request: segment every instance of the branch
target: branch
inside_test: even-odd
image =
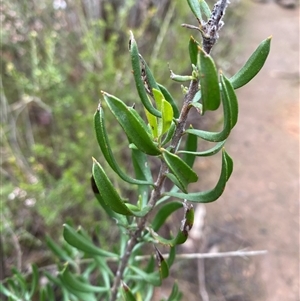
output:
[[[267,254],[269,252],[266,250],[246,251],[241,250],[237,250],[237,251],[224,252],[210,253],[198,253],[182,254],[178,254],[176,255],[176,259],[195,259],[214,258],[235,257],[245,257],[263,255]],[[150,256],[149,255],[145,255],[143,256],[136,256],[134,260],[139,261],[145,260],[150,258]],[[162,255],[166,260],[169,256],[169,254],[162,254]]]

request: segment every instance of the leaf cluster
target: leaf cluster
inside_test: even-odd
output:
[[[205,25],[217,15],[225,12],[227,1],[218,1],[212,12],[204,1],[196,1],[188,0],[187,2],[199,23],[199,29],[203,39],[202,43],[191,37],[188,43],[188,57],[191,67],[191,74],[187,76],[176,75],[171,71],[171,79],[183,83],[188,81],[189,85],[183,88],[183,101],[177,100],[155,77],[139,50],[133,33],[130,34],[129,51],[133,78],[138,97],[138,102],[128,104],[119,98],[107,92],[102,91],[102,97],[94,116],[94,129],[101,154],[106,165],[93,158],[92,175],[92,182],[96,198],[105,212],[118,227],[120,234],[119,249],[109,251],[98,246],[85,231],[82,227],[75,228],[68,223],[64,224],[63,236],[66,243],[62,248],[50,238],[47,239],[48,248],[59,258],[59,273],[55,276],[48,272],[43,272],[48,280],[62,289],[62,300],[116,300],[120,297],[127,301],[142,300],[151,300],[155,286],[160,286],[170,273],[170,269],[176,258],[176,246],[185,243],[194,222],[194,210],[193,203],[207,203],[216,201],[222,194],[233,170],[233,161],[224,148],[226,141],[238,120],[238,101],[234,91],[246,84],[257,74],[264,64],[270,49],[270,37],[263,41],[253,53],[240,70],[230,77],[219,71],[209,51],[213,45],[210,41],[210,47],[204,47],[210,37],[216,39],[217,31],[208,37]],[[219,179],[212,189],[205,191],[192,191],[188,186],[199,181],[197,171],[193,168],[196,158],[215,155],[220,152],[222,160]],[[33,265],[31,289],[27,286],[23,275],[14,269],[14,276],[6,281],[5,286],[1,284],[0,291],[11,300],[18,300],[19,296],[29,301],[37,291],[38,269]],[[120,164],[114,154],[115,150],[110,143],[111,125],[107,126],[106,111],[111,112],[117,126],[125,133],[127,146],[130,151],[133,174],[128,173],[124,164]],[[197,109],[200,118],[209,111],[216,111],[221,105],[223,110],[223,128],[220,132],[205,131],[200,128],[192,128],[186,121],[191,108]],[[183,211],[181,223],[177,227],[177,232],[166,237],[158,233],[170,217],[179,210]],[[115,175],[120,182],[125,182],[135,187],[138,197],[127,199],[123,197],[115,184],[111,174]],[[39,291],[39,300],[55,300],[48,284]],[[176,282],[167,300],[172,301],[180,300],[182,296]],[[202,140],[213,142],[214,146],[204,151],[198,151],[198,145]],[[159,171],[150,167],[154,159],[160,163]],[[166,190],[164,184],[167,178],[172,184],[172,189]],[[145,246],[150,250],[146,257],[141,257]],[[160,249],[168,247],[168,256],[164,256]],[[221,20],[218,19],[216,30],[221,28]],[[141,107],[145,114],[138,113],[137,106]],[[76,255],[79,260],[73,260]]]

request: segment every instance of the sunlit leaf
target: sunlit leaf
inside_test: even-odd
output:
[[[235,90],[236,89],[237,89],[248,83],[261,69],[263,66],[267,58],[270,51],[271,39],[272,37],[266,38],[268,39],[263,40],[247,61],[242,67],[234,76],[230,78],[230,81]]]
[[[138,149],[150,155],[159,155],[160,151],[154,143],[153,141],[153,137],[150,136],[148,128],[146,124],[137,113],[134,109],[127,106],[119,99],[114,96],[107,93],[103,92],[104,98],[111,111],[125,132],[130,142],[134,143]]]

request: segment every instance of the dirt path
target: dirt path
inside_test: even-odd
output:
[[[287,301],[299,301],[299,138],[299,9],[292,10],[284,9],[272,2],[264,4],[251,4],[245,26],[244,49],[241,53],[247,57],[264,38],[273,35],[271,52],[267,62],[260,74],[248,85],[238,90],[240,109],[239,121],[227,145],[227,149],[233,158],[235,165],[233,174],[222,198],[215,203],[207,206],[208,224],[211,228],[216,227],[221,231],[230,232],[236,237],[242,237],[239,244],[243,247],[247,246],[253,250],[258,249],[268,249],[268,255],[262,256],[249,260],[243,271],[244,280],[239,283],[240,291],[247,291],[248,298],[238,298],[210,299],[216,300]]]

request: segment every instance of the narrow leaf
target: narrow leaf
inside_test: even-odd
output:
[[[173,118],[173,110],[171,105],[164,99],[163,98],[162,105],[162,120],[163,124],[162,131],[162,135],[163,135],[168,131],[171,126]]]
[[[187,0],[189,6],[191,10],[197,19],[202,22],[202,18],[200,5],[199,0]]]
[[[140,151],[135,149],[131,149],[132,155],[132,161],[134,168],[136,177],[139,179],[152,182],[152,176],[151,172],[146,155]],[[138,187],[138,191],[140,198],[141,204],[139,204],[143,207],[147,204],[149,191],[149,185],[139,185]]]
[[[203,115],[206,110],[215,110],[219,108],[220,102],[220,91],[218,79],[218,74],[213,60],[203,49],[199,48],[199,67],[198,65],[201,89],[201,93],[203,109]]]
[[[150,127],[152,132],[153,137],[156,139],[158,138],[158,128],[157,117],[153,115],[150,113],[145,109],[145,113]]]
[[[140,59],[138,48],[132,32],[130,34],[129,49],[131,56],[131,60],[133,72],[133,74],[136,86],[139,96],[144,106],[149,112],[155,116],[160,117],[161,115],[159,111],[154,108],[147,95],[144,85],[141,72]]]
[[[126,301],[137,301],[135,297],[128,286],[122,281],[122,292],[123,300]]]
[[[184,154],[188,154],[196,156],[203,156],[201,157],[211,156],[219,152],[223,147],[226,141],[227,140],[220,142],[215,145],[215,146],[208,150],[199,152],[187,151],[184,150],[176,152],[179,153]]]
[[[192,64],[196,66],[197,65],[198,57],[198,49],[200,45],[199,44],[194,38],[194,37],[191,36],[190,38],[189,45],[189,52],[191,63]]]
[[[36,264],[32,264],[32,277],[30,293],[29,294],[31,299],[36,291],[38,284],[39,280],[39,276],[38,269]]]
[[[68,261],[72,261],[72,259],[64,249],[63,249],[56,243],[47,235],[46,236],[46,242],[47,246],[52,252],[55,256],[61,260]]]
[[[107,176],[100,163],[93,159],[93,166],[92,171],[95,182],[101,196],[105,203],[115,212],[124,215],[132,215],[132,213],[126,206],[124,201],[120,196],[116,190],[114,186]]]
[[[145,79],[147,82],[148,87],[151,92],[154,89],[159,89],[158,85],[150,69],[145,60],[142,56],[143,55],[139,55],[141,64],[143,69],[144,69],[145,75]]]
[[[187,192],[186,187],[185,185],[184,187],[184,184],[178,180],[178,179],[175,175],[171,173],[167,173],[166,176],[169,180],[170,179],[171,182],[181,190],[184,192]]]
[[[68,243],[72,246],[88,254],[100,256],[111,257],[117,257],[117,255],[113,253],[105,251],[97,247],[89,240],[76,231],[70,226],[68,224],[64,224],[63,236],[67,243]]]
[[[60,271],[61,278],[63,282],[71,288],[76,291],[87,293],[93,293],[106,292],[108,289],[104,287],[94,286],[84,282],[70,272],[70,271],[67,264],[61,273]]]
[[[170,127],[163,140],[161,143],[161,146],[163,146],[167,144],[169,142],[170,142],[174,135],[176,129],[176,125],[175,122],[172,122]]]
[[[194,202],[199,203],[207,203],[212,202],[218,199],[222,194],[225,188],[227,182],[232,172],[233,167],[233,163],[232,160],[227,153],[223,149],[222,158],[222,168],[219,180],[214,189],[202,192],[191,193],[187,194],[183,193],[170,192],[164,193],[167,195]]]
[[[203,11],[206,17],[209,18],[210,18],[211,14],[211,11],[208,5],[205,0],[199,0],[200,7],[201,11]]]
[[[163,155],[164,160],[174,175],[177,179],[182,185],[185,189],[186,190],[187,189],[187,185],[198,180],[198,176],[197,175],[191,168],[188,164],[184,162],[181,158],[174,154],[173,154],[166,150],[164,150]]]
[[[177,118],[178,118],[180,113],[175,101],[170,93],[163,85],[159,84],[158,85],[158,86],[164,97],[166,101],[167,101],[171,104],[173,111],[174,117]]]
[[[104,111],[100,103],[96,112],[95,111],[94,120],[94,126],[98,143],[105,158],[108,163],[113,170],[125,181],[132,184],[144,185],[145,184],[150,184],[152,183],[144,180],[140,180],[134,179],[126,174],[128,173],[123,172],[116,161],[111,148],[109,141],[105,124]]]
[[[169,253],[169,255],[167,261],[169,267],[171,267],[173,264],[175,260],[176,256],[176,247],[171,247]]]
[[[180,301],[182,297],[182,293],[179,291],[177,283],[175,282],[172,289],[171,293],[168,299],[166,300],[169,301]]]
[[[155,250],[157,262],[158,262],[159,270],[160,275],[161,279],[164,279],[168,277],[169,275],[169,268],[168,264],[164,258],[162,254],[155,245]]]
[[[238,104],[237,97],[236,95],[233,87],[229,80],[223,75],[221,74],[220,78],[221,78],[222,91],[223,91],[224,96],[228,99],[230,107],[230,121],[231,129],[236,125],[238,118]]]
[[[179,229],[175,238],[167,239],[163,237],[150,228],[149,231],[150,235],[154,238],[154,240],[164,245],[168,246],[173,247],[179,244],[183,244],[187,239],[188,237],[188,233],[192,227],[193,226],[194,214],[194,210],[192,205],[188,205],[185,203],[183,203],[185,210],[184,217],[182,221]]]
[[[175,201],[164,204],[162,207],[161,206],[158,210],[158,211],[153,220],[151,226],[154,231],[158,231],[160,228],[164,223],[169,216],[174,212],[179,209],[183,206],[182,202]]]
[[[237,116],[232,118],[230,101],[228,93],[223,89],[221,90],[223,107],[224,123],[223,130],[219,132],[212,132],[195,129],[189,129],[185,131],[185,133],[189,133],[197,136],[205,140],[213,142],[218,142],[226,140],[226,139],[229,135],[231,130],[232,120],[236,120]],[[237,114],[237,110],[233,110],[232,112],[234,112]],[[222,75],[221,78],[222,80]]]
[[[271,40],[272,37],[269,37],[261,42],[260,44],[247,61],[242,67],[234,76],[230,78],[230,81],[235,90],[236,89],[237,89],[248,83],[261,69],[263,66],[268,56],[270,50]]]
[[[136,147],[147,154],[152,155],[159,155],[160,151],[154,143],[148,132],[148,128],[144,121],[136,116],[137,114],[133,113],[121,100],[107,93],[103,92],[104,98],[108,105],[111,111],[125,132],[129,140],[136,145]]]
[[[187,136],[185,148],[185,152],[183,158],[184,161],[192,168],[195,161],[196,156],[193,154],[196,152],[197,148],[197,136],[188,133]],[[176,152],[179,153],[181,152]]]
[[[160,276],[158,272],[148,273],[145,272],[141,269],[137,267],[133,266],[129,266],[129,268],[133,271],[140,277],[145,281],[148,283],[149,283],[154,286],[159,286],[161,285],[161,281]]]

